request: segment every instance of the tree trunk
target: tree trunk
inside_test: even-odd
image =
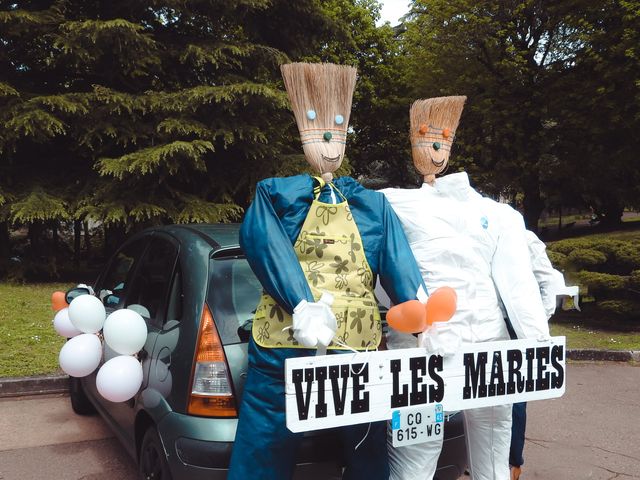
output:
[[[10,250],[10,240],[9,233],[8,222],[4,221],[5,222],[0,222],[0,258],[5,258],[9,256]]]
[[[624,207],[620,205],[617,201],[613,200],[603,205],[603,215],[600,221],[600,225],[607,227],[616,227],[622,225],[622,216],[624,211]]]
[[[10,240],[9,233],[8,222],[4,221],[5,222],[0,222],[0,255],[5,256],[9,254],[10,250]]]
[[[104,253],[105,259],[108,259],[123,242],[125,238],[125,234],[126,230],[124,225],[116,224],[114,225],[104,226],[105,237],[104,246]]]
[[[80,263],[81,251],[80,253],[81,245],[81,221],[77,220],[74,220],[74,267],[78,267]]]
[[[88,221],[84,221],[86,222],[83,222],[84,236],[84,247],[86,255],[86,259],[89,260],[91,256],[91,238],[89,229],[89,225]]]
[[[538,224],[540,216],[544,208],[544,204],[541,198],[539,186],[539,182],[537,182],[537,178],[532,178],[535,182],[532,181],[528,186],[525,186],[523,194],[523,215],[526,228],[534,233],[538,233]]]
[[[562,228],[562,208],[561,204],[558,208],[558,232],[560,232]]]
[[[52,230],[52,243],[54,255],[58,255],[58,246],[59,242],[58,227],[59,226],[58,221],[53,221],[51,226]]]
[[[28,231],[28,235],[31,253],[31,257],[35,259],[39,257],[41,252],[41,242],[42,226],[42,222],[38,221],[35,221],[29,225]]]

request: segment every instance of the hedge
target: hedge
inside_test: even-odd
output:
[[[583,306],[595,309],[595,314],[608,318],[640,321],[640,234],[632,236],[626,235],[623,239],[597,235],[581,238],[561,240],[548,245],[547,253],[554,267],[563,272],[569,283],[574,282],[580,286]]]

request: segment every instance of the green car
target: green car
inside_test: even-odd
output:
[[[252,272],[238,244],[239,224],[219,225],[176,225],[149,229],[132,237],[112,257],[92,288],[109,312],[128,307],[145,317],[149,332],[145,346],[138,356],[142,362],[144,377],[142,386],[136,396],[127,402],[113,403],[103,398],[96,389],[96,371],[85,378],[70,378],[70,397],[73,410],[80,414],[99,412],[136,462],[142,479],[225,479],[232,451],[241,396],[247,371],[247,344],[251,331],[252,320],[262,289]],[[296,478],[340,479],[340,442],[335,431],[329,429],[304,434],[297,460]],[[466,460],[462,420],[454,417],[447,425],[439,480],[455,479],[463,473]],[[116,355],[106,346],[103,362]],[[81,292],[73,289],[67,295],[71,298]]]

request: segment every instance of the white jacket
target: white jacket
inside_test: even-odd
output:
[[[524,223],[521,215],[509,206],[483,197],[470,186],[467,174],[462,172],[436,179],[434,186],[425,184],[419,189],[382,189],[401,221],[429,292],[443,285],[454,288],[458,297],[457,311],[448,324],[455,329],[463,342],[481,342],[505,339],[509,337],[498,299],[499,293],[518,338],[545,338],[549,336],[546,313],[541,300],[539,287],[532,271]]]

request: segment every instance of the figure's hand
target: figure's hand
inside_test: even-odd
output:
[[[302,300],[294,309],[292,317],[293,319],[293,337],[302,345],[308,348],[314,348],[319,346],[326,347],[330,344],[337,330],[337,324],[335,316],[329,307],[333,302],[333,296],[325,292],[318,302],[309,302]]]
[[[435,322],[424,332],[419,336],[418,341],[419,346],[426,349],[429,353],[444,356],[449,356],[455,354],[459,349],[461,345],[460,335],[456,326],[447,322]]]
[[[536,337],[536,341],[543,343],[550,342],[551,338],[549,334],[541,334]]]

